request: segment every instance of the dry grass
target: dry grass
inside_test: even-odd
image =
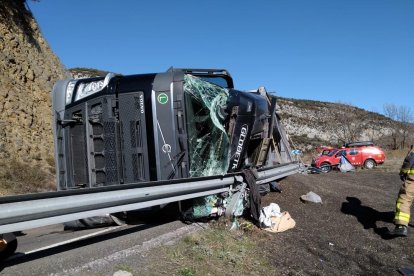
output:
[[[316,156],[318,154],[314,154],[307,152],[303,154],[301,154],[300,158],[303,163],[307,164],[311,164],[312,158]]]
[[[188,235],[176,244],[159,248],[150,253],[149,258],[154,261],[147,261],[144,267],[140,267],[140,272],[135,275],[181,275],[185,276],[200,275],[275,275],[276,271],[272,266],[267,258],[261,253],[262,249],[257,245],[257,241],[261,234],[259,230],[248,222],[241,223],[243,230],[230,231],[223,224],[212,222],[210,224],[213,229],[207,229]]]
[[[13,159],[12,160],[0,162],[0,196],[19,194],[34,193],[38,192],[51,191],[55,190],[55,183],[54,176],[50,173],[48,168],[44,168],[39,165],[32,165]]]
[[[405,157],[408,151],[406,150],[390,150],[385,152],[386,159],[383,165],[376,167],[382,171],[389,172],[393,172],[398,173],[401,167],[403,160]]]
[[[402,162],[406,155],[407,155],[408,151],[408,149],[404,150],[389,150],[384,153],[386,153],[386,157],[391,160],[398,160]]]

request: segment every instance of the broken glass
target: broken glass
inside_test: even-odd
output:
[[[217,212],[218,208],[217,209],[218,201],[218,196],[216,195],[211,195],[206,197],[198,198],[193,200],[194,204],[192,208],[193,208],[193,218],[197,219],[198,218],[207,217],[215,212]]]
[[[222,175],[226,173],[228,169],[229,157],[229,138],[224,127],[225,114],[224,111],[229,95],[229,90],[191,75],[184,75],[184,91],[186,100],[187,120],[189,143],[190,177],[201,176]]]

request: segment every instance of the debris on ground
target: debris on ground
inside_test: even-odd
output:
[[[280,217],[282,214],[279,205],[275,203],[270,203],[269,205],[262,208],[261,212],[260,219],[259,219],[261,227],[264,228],[271,227],[272,223],[272,217]]]
[[[119,225],[118,224],[109,213],[108,215],[96,216],[67,222],[63,223],[64,227],[64,230],[73,230],[71,231],[79,230],[103,227],[115,225]]]
[[[282,232],[295,227],[296,223],[293,219],[288,212],[281,212],[279,205],[275,203],[271,203],[267,206],[262,208],[260,218],[260,224],[261,228],[267,231],[272,232]]]
[[[273,182],[270,182],[270,186],[271,190],[272,191],[280,193],[282,192],[282,189],[279,183],[275,181],[271,181]]]
[[[307,195],[302,195],[300,198],[301,200],[305,202],[322,203],[321,197],[315,193],[311,191],[306,194]]]
[[[330,170],[327,170],[324,168],[330,165],[323,165],[319,167],[310,165],[306,165],[304,169],[303,170],[303,174],[313,174],[326,173]]]
[[[212,195],[198,198],[187,201],[184,205],[190,204],[190,206],[186,207],[181,214],[181,218],[184,222],[188,224],[201,220],[205,220],[209,218],[216,217],[223,215],[226,209],[227,202],[224,196],[220,195]]]

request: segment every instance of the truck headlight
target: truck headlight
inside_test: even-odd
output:
[[[72,97],[75,85],[76,85],[76,81],[70,81],[67,86],[66,91],[66,105],[71,103],[72,101]]]
[[[100,91],[104,88],[104,81],[102,80],[98,80],[100,81],[95,81],[87,83],[80,83],[77,89],[75,101],[76,101],[91,95]]]
[[[114,73],[108,73],[105,78],[105,79],[93,81],[91,82],[81,82],[77,88],[76,94],[75,101],[77,101],[98,92],[103,90],[108,84],[111,78],[114,77]]]

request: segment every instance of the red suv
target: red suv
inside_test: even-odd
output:
[[[353,166],[362,166],[368,169],[371,169],[378,165],[383,164],[385,160],[385,154],[381,148],[377,146],[374,146],[372,142],[356,142],[354,143],[349,143],[340,148],[330,150],[329,152],[321,155],[312,160],[312,166],[316,167],[320,167],[322,171],[329,172],[333,168],[338,166],[340,161],[341,156],[345,156]]]

